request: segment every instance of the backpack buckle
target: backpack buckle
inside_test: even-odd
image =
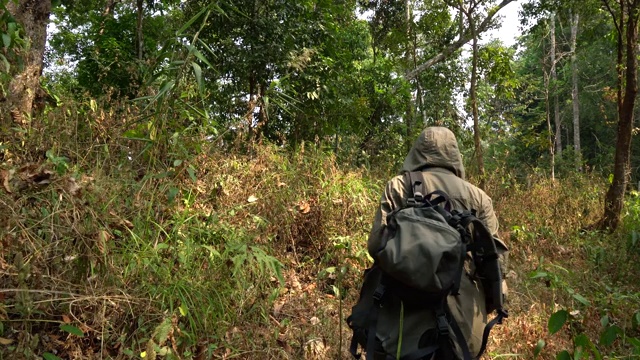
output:
[[[381,306],[383,297],[384,297],[385,291],[385,286],[380,284],[376,288],[376,289],[373,294],[373,301],[375,305],[380,306]]]
[[[448,336],[449,334],[449,328],[447,320],[445,314],[438,314],[436,319],[437,321],[437,327],[439,335]]]
[[[424,201],[424,197],[421,192],[418,191],[414,193],[414,197],[413,198],[416,202],[420,202],[420,203]]]

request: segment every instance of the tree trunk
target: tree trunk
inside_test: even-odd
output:
[[[137,56],[138,60],[143,60],[143,25],[144,7],[143,9],[144,0],[137,0],[137,14],[136,37],[136,44]]]
[[[552,13],[550,17],[550,57],[551,65],[550,76],[551,78],[554,103],[554,120],[555,130],[554,134],[555,154],[561,156],[562,152],[561,125],[557,85],[558,83],[556,67],[556,50],[555,17],[555,13]]]
[[[618,227],[629,176],[632,131],[634,120],[634,107],[638,89],[636,48],[638,44],[638,15],[637,11],[640,4],[638,0],[628,4],[629,8],[626,12],[626,22],[620,22],[620,31],[624,23],[626,34],[626,40],[624,53],[626,64],[624,71],[625,82],[624,95],[619,112],[613,180],[606,194],[604,215],[601,226],[612,231]],[[618,66],[622,68],[623,64],[619,62]],[[620,1],[623,7],[624,1]]]
[[[572,95],[573,117],[573,138],[575,162],[576,170],[580,171],[582,167],[580,136],[580,116],[579,112],[580,106],[578,88],[578,70],[576,53],[577,31],[578,31],[579,17],[578,13],[572,14],[571,31],[571,37],[570,41],[571,45],[571,61],[572,83]]]
[[[411,0],[405,0],[405,18],[406,30],[405,53],[405,63],[408,69],[409,68],[412,60],[411,55],[413,52],[411,49],[412,43],[411,39],[412,23]],[[411,149],[413,142],[413,131],[415,114],[414,105],[411,97],[408,102],[405,117],[406,132],[405,147],[407,152]],[[415,79],[416,84],[419,82]]]
[[[6,106],[15,122],[21,125],[28,125],[31,119],[34,99],[40,85],[39,81],[42,71],[46,40],[46,30],[51,10],[51,0],[22,0],[17,3],[9,1],[6,6],[9,11],[23,27],[29,46],[24,55],[23,60],[24,64],[13,77],[8,86],[7,102]],[[9,123],[9,119],[4,119],[5,123],[3,127]]]
[[[470,98],[473,121],[474,137],[475,154],[477,165],[478,175],[480,180],[478,184],[480,188],[484,188],[485,182],[485,175],[483,155],[483,151],[481,141],[479,122],[477,91],[478,63],[478,41],[477,34],[473,34],[475,35],[472,41],[472,67],[470,83]]]
[[[546,119],[548,131],[548,143],[550,155],[550,166],[551,170],[550,175],[553,182],[555,179],[555,155],[552,126],[551,125],[550,105],[549,86],[549,76],[546,71],[546,69],[543,69],[544,76],[544,80],[545,88],[544,86],[545,101]]]

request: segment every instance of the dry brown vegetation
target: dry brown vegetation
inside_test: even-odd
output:
[[[79,130],[80,118],[71,118],[42,130],[34,129],[24,146],[5,153],[0,176],[0,359],[66,358],[79,359],[177,358],[182,359],[348,359],[349,330],[344,321],[357,297],[361,271],[370,264],[364,247],[382,184],[392,174],[351,167],[315,147],[289,152],[266,144],[234,151],[215,142],[181,139],[162,158],[151,161],[140,154],[145,144],[119,137],[119,114],[89,112],[94,121]],[[585,333],[608,358],[632,358],[632,345],[620,337],[611,345],[599,344],[604,314],[630,338],[638,335],[633,318],[640,305],[637,282],[638,248],[626,240],[638,225],[629,223],[613,236],[586,229],[600,214],[604,182],[595,175],[578,174],[553,182],[538,176],[523,182],[488,179],[487,186],[501,221],[501,234],[510,247],[509,296],[510,318],[494,332],[486,359],[513,357],[530,359],[540,339],[546,343],[538,358],[553,360],[562,349],[573,351],[572,336]],[[548,317],[559,308],[572,312],[567,324],[555,335],[548,335]]]

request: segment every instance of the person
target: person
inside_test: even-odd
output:
[[[492,205],[492,199],[481,189],[465,180],[465,172],[456,137],[453,132],[444,127],[428,127],[423,130],[406,157],[400,175],[394,177],[387,183],[374,219],[373,225],[368,240],[368,251],[374,260],[382,245],[386,224],[387,215],[394,210],[407,205],[407,200],[412,194],[411,186],[403,175],[408,172],[419,171],[423,174],[426,192],[441,190],[449,195],[452,210],[468,210],[475,209],[477,218],[483,222],[499,244],[501,257],[506,255],[507,248],[498,238],[498,221]],[[449,305],[457,317],[470,320],[465,324],[459,325],[472,353],[479,351],[481,347],[483,331],[487,321],[487,314],[479,299],[480,293],[467,296],[456,296],[449,299]],[[502,268],[504,258],[500,260]]]

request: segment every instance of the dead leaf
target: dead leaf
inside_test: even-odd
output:
[[[250,203],[256,202],[259,199],[253,195],[252,195],[246,200]]]
[[[341,199],[334,199],[332,200],[333,204],[338,205],[343,203],[343,200]]]
[[[320,322],[319,318],[314,316],[310,319],[310,323],[315,326],[316,325],[320,323]]]
[[[71,323],[71,319],[66,315],[62,315],[62,319],[65,324],[67,324]]]
[[[11,345],[14,341],[14,340],[1,337],[0,338],[0,345]]]
[[[302,214],[306,214],[310,212],[311,208],[309,203],[305,201],[298,203],[298,209]]]
[[[1,172],[0,170],[0,177],[2,180],[2,182],[3,186],[7,193],[12,193],[11,187],[10,186],[9,181],[11,177],[11,173],[10,172],[6,170],[2,170]]]
[[[273,308],[273,315],[274,317],[278,317],[280,314],[285,302],[283,301],[277,301],[279,302],[275,302]]]
[[[276,185],[279,187],[283,187],[286,186],[286,183],[282,182],[280,182]]]
[[[71,195],[76,196],[79,192],[81,190],[81,186],[79,186],[74,177],[70,177],[67,179],[66,186],[66,191]]]
[[[307,341],[305,345],[304,352],[304,360],[322,360],[327,359],[327,352],[328,348],[322,339],[312,339]]]
[[[98,233],[98,241],[97,245],[100,252],[104,254],[106,249],[106,245],[108,241],[112,239],[112,236],[108,231],[104,230],[100,230]]]

